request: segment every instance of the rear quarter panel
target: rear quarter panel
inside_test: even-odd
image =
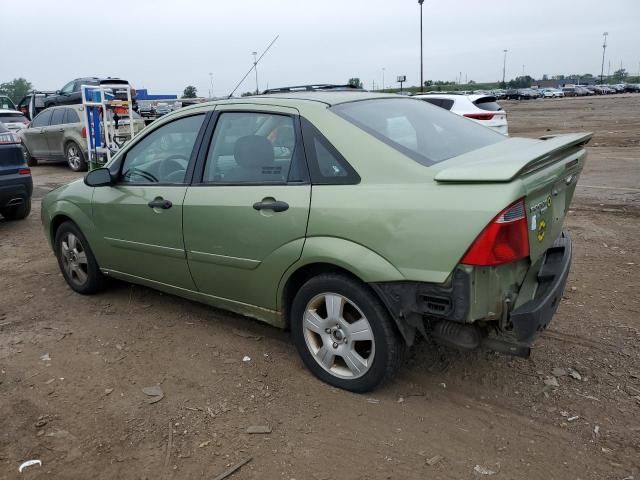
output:
[[[475,238],[497,213],[524,194],[522,182],[518,181],[488,184],[440,184],[434,181],[434,169],[419,164],[323,108],[315,107],[304,110],[302,114],[316,125],[357,171],[361,178],[359,185],[314,185],[307,236],[341,238],[357,244],[373,252],[395,267],[406,280],[441,283],[445,282]],[[361,258],[355,257],[349,260],[358,263]],[[366,265],[356,266],[366,272]]]

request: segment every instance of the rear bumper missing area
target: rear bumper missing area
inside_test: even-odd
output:
[[[542,265],[537,274],[537,280],[538,284],[534,298],[511,312],[510,319],[513,325],[513,331],[518,342],[530,345],[550,323],[560,303],[566,284],[570,268],[572,253],[572,243],[568,234],[564,231],[547,251]]]

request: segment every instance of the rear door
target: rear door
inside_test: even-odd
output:
[[[310,206],[311,190],[301,141],[300,124],[297,110],[289,108],[241,105],[217,106],[215,130],[210,141],[208,150],[199,161],[193,184],[187,191],[184,204],[184,238],[190,270],[198,289],[206,294],[241,304],[248,304],[274,310],[276,306],[276,294],[279,282],[286,269],[300,257],[305,237]]]
[[[205,117],[204,112],[178,118],[153,130],[136,142],[125,152],[116,184],[110,187],[95,188],[92,205],[95,224],[98,232],[104,239],[105,250],[101,252],[101,267],[121,273],[175,287],[191,290],[195,289],[187,264],[183,239],[183,203],[189,179],[189,168],[195,157]]]
[[[52,109],[47,109],[36,116],[31,123],[30,127],[21,131],[20,133],[29,152],[33,156],[37,158],[46,158],[48,154],[48,146],[46,136],[46,129],[49,125],[52,113]]]
[[[45,128],[45,134],[47,142],[49,155],[52,158],[59,159],[64,157],[63,134],[64,136],[64,119],[66,111],[66,107],[55,107],[53,110],[49,126]]]

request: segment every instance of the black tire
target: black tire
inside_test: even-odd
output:
[[[77,143],[73,141],[69,141],[65,146],[65,158],[70,168],[74,171],[78,172],[87,170],[87,165],[83,151]]]
[[[0,214],[9,220],[19,220],[24,219],[30,214],[31,208],[31,198],[29,198],[21,205],[17,206],[5,207],[4,209],[0,210]]]
[[[38,165],[38,160],[32,156],[25,145],[22,145],[23,154],[25,161],[29,167]]]
[[[299,289],[292,303],[290,322],[293,340],[305,365],[316,377],[329,384],[339,388],[359,393],[367,392],[393,377],[403,360],[406,347],[386,309],[377,297],[362,283],[346,276],[335,274],[322,274],[309,280]],[[366,373],[354,378],[348,378],[331,372],[320,364],[316,356],[326,345],[328,352],[340,359],[334,361],[344,363],[342,368],[335,362],[336,367],[348,372],[347,363],[335,348],[342,348],[342,344],[336,347],[337,342],[327,345],[325,338],[307,329],[303,325],[307,306],[324,294],[336,294],[343,297],[353,305],[349,309],[356,307],[369,323],[373,340],[370,349],[374,354]],[[324,346],[314,353],[308,343],[308,339],[305,335],[316,336]],[[344,347],[354,349],[354,345],[361,345],[347,336]],[[327,338],[333,338],[328,334]]]
[[[56,232],[54,243],[56,255],[60,269],[68,285],[75,291],[82,294],[93,294],[99,291],[104,287],[105,279],[99,268],[88,242],[82,233],[76,225],[70,221],[66,221],[60,225]],[[76,260],[80,259],[82,253],[84,253],[86,262],[76,261],[75,263],[78,268],[84,272],[84,277],[72,268],[68,267],[69,263],[73,261],[73,255],[75,255]],[[73,235],[76,239],[76,246],[75,251],[72,247],[69,235]],[[66,243],[67,250],[62,244]],[[74,254],[70,256],[69,251]]]

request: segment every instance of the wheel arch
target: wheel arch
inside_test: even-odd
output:
[[[374,252],[361,245],[342,239],[327,237],[313,237],[306,240],[301,259],[289,268],[284,274],[279,286],[277,301],[278,309],[281,313],[286,329],[290,326],[290,315],[291,305],[296,293],[303,284],[311,278],[318,275],[329,273],[341,274],[357,281],[370,291],[384,306],[393,320],[405,341],[410,342],[405,334],[406,328],[398,318],[394,316],[387,306],[384,300],[375,289],[371,287],[370,282],[385,281],[400,281],[405,279],[401,273],[388,261]]]

